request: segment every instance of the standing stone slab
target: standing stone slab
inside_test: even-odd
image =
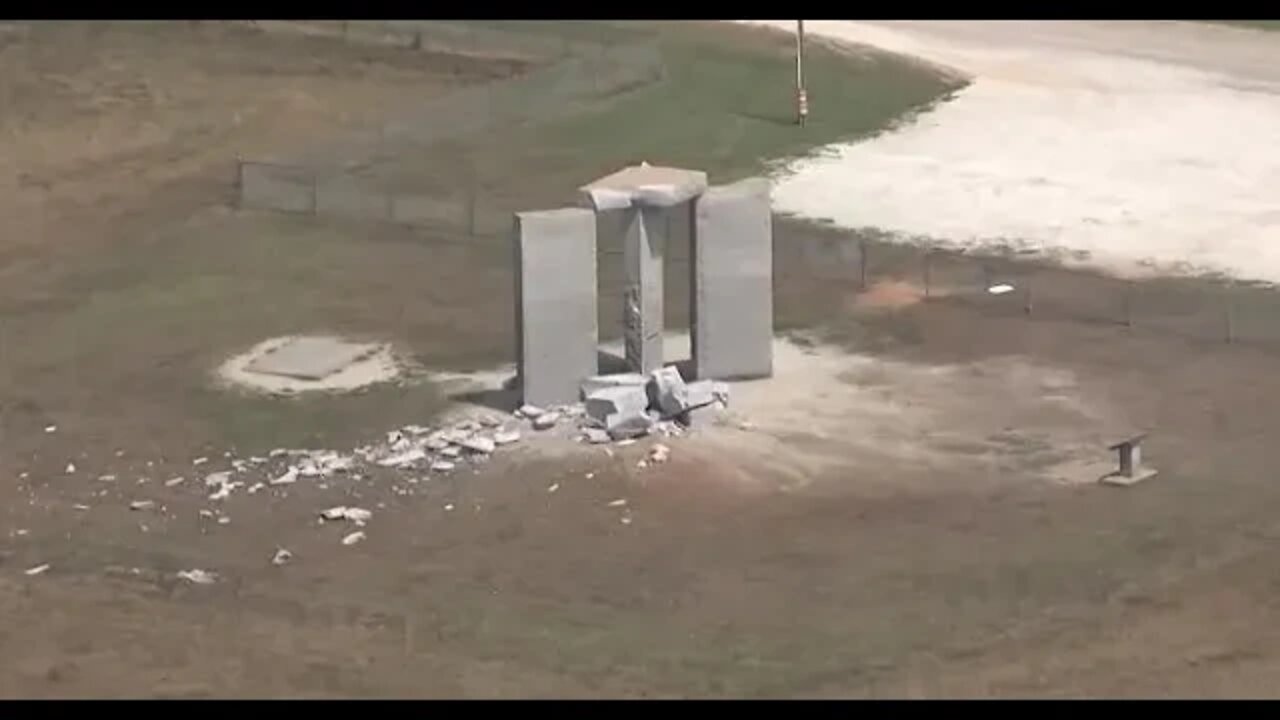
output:
[[[772,371],[773,309],[772,295],[773,243],[768,181],[761,179],[751,179],[728,185],[709,188],[697,201],[691,258],[691,343],[695,378],[740,379],[771,376]]]
[[[582,381],[597,374],[596,223],[593,211],[582,209],[562,209],[547,211],[518,213],[515,218],[514,238],[516,287],[517,369],[524,403],[543,407],[577,402]]]
[[[628,367],[639,373],[647,373],[662,366],[664,359],[663,337],[664,331],[664,256],[667,239],[667,218],[665,209],[642,207],[621,211],[627,213],[623,252],[624,272],[623,325],[625,356]]]
[[[642,164],[625,168],[580,188],[583,203],[598,212],[620,213],[619,231],[622,235],[624,269],[623,328],[627,364],[633,372],[646,373],[661,367],[664,361],[663,350],[664,285],[663,278],[664,255],[673,217],[681,216],[680,208],[698,196],[707,186],[707,175],[700,171]]]

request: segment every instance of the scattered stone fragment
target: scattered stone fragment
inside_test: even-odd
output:
[[[497,427],[502,424],[502,419],[493,415],[484,415],[479,418],[479,423],[483,426],[489,428]]]
[[[208,457],[198,457],[193,460],[192,463],[193,466],[199,466],[204,464],[208,462]]]
[[[298,469],[291,465],[284,474],[270,480],[270,484],[273,486],[296,483],[298,475]]]
[[[271,561],[274,566],[281,566],[286,564],[292,560],[293,555],[289,550],[282,548],[278,548],[274,554]]]
[[[205,486],[210,488],[214,487],[223,486],[230,482],[231,472],[217,472],[207,475],[204,480]]]
[[[34,576],[39,575],[47,571],[51,566],[48,564],[42,564],[29,568],[23,573],[28,576]]]
[[[74,474],[76,471],[76,467],[74,463],[69,462],[65,468],[66,474]]]
[[[587,442],[591,444],[601,444],[610,442],[611,440],[608,432],[603,429],[588,427],[582,429],[582,438]]]
[[[115,482],[117,478],[115,475],[102,475],[97,478],[98,481],[103,482]]]
[[[363,541],[366,537],[365,533],[361,531],[357,531],[344,536],[341,542],[345,546],[350,546]]]
[[[71,507],[75,510],[80,511],[86,511],[91,510],[89,506],[81,504],[76,504]]]
[[[611,421],[608,433],[611,439],[618,440],[627,440],[645,436],[651,433],[654,427],[655,420],[646,413],[642,412],[619,419]]]
[[[548,493],[554,493],[559,490],[560,484],[556,483],[548,487],[547,490]]]
[[[648,458],[651,463],[658,464],[666,462],[669,457],[670,451],[670,447],[660,443],[652,446],[649,451]]]
[[[595,477],[595,473],[593,472],[589,472],[585,474],[585,478],[589,480],[594,478]]]
[[[499,446],[511,444],[519,441],[521,436],[518,430],[498,431],[493,437],[494,443]]]
[[[444,450],[450,446],[450,442],[438,433],[435,433],[426,439],[424,446],[427,449],[434,452],[439,452]]]
[[[455,463],[444,460],[437,460],[430,465],[430,470],[436,472],[447,472],[455,469]]]
[[[250,486],[247,490],[248,494],[255,494],[263,489],[267,486],[262,482],[258,482]]]
[[[200,518],[207,519],[214,519],[214,514],[211,510],[203,509],[198,512]]]
[[[465,439],[459,443],[460,446],[472,452],[480,454],[485,454],[492,453],[496,446],[495,441],[487,437],[479,436],[475,436]]]
[[[19,537],[25,536],[29,534],[29,530],[25,529],[16,529],[13,534]]]
[[[443,506],[445,507],[443,508],[446,512],[450,512],[454,510],[454,505],[450,503]]]
[[[337,520],[344,519],[352,522],[362,527],[372,516],[371,511],[356,507],[337,506],[323,511],[320,516],[326,520]]]
[[[647,460],[642,459],[637,462],[637,468],[643,469],[647,468],[648,464]]]
[[[56,433],[58,428],[57,425],[49,425],[44,428],[44,432],[48,434]]]
[[[179,571],[177,575],[178,578],[194,584],[205,585],[212,584],[217,581],[217,577],[216,573],[211,572],[199,569]]]
[[[612,508],[623,507],[627,506],[628,502],[626,499],[616,499],[616,500],[609,502],[607,506]]]
[[[412,466],[413,464],[426,458],[426,454],[422,449],[414,448],[408,450],[381,460],[377,464],[384,467],[406,468]]]
[[[534,419],[532,423],[535,430],[546,430],[555,426],[560,421],[560,414],[556,412],[546,412]]]
[[[632,522],[632,518],[629,516],[624,516],[620,518],[621,524],[626,525],[630,525]]]
[[[461,455],[461,451],[460,447],[450,446],[441,450],[440,453],[443,457],[450,458],[456,458]]]
[[[408,425],[403,428],[403,432],[406,432],[416,436],[426,435],[430,433],[431,429],[427,427],[415,425]]]
[[[154,501],[148,500],[138,500],[130,503],[130,509],[136,511],[146,510],[154,507]]]
[[[756,426],[752,422],[748,421],[741,421],[738,426],[740,430],[746,431],[750,431],[754,430]]]
[[[520,407],[515,414],[519,417],[531,420],[535,419],[545,413],[543,409],[533,405],[526,404]]]

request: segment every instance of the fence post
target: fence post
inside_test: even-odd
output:
[[[859,267],[860,273],[859,288],[861,292],[867,290],[868,261],[869,257],[868,252],[868,245],[865,238],[859,238],[860,259]]]
[[[1228,345],[1234,343],[1234,319],[1232,290],[1232,286],[1228,285],[1224,294],[1224,309],[1225,341]]]
[[[235,207],[242,210],[244,206],[244,163],[241,155],[237,153],[235,159],[236,165],[235,188]]]
[[[311,175],[311,213],[313,216],[318,216],[318,184],[319,184],[318,171],[312,168]]]
[[[1133,325],[1133,313],[1134,283],[1132,280],[1126,280],[1124,286],[1123,305],[1124,317],[1123,322],[1126,327],[1132,329]]]
[[[924,265],[923,273],[924,291],[925,300],[931,299],[932,254],[933,254],[931,249],[926,248],[924,252],[924,257],[923,261]]]

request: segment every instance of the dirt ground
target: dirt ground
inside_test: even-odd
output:
[[[532,439],[472,470],[429,479],[382,471],[360,481],[305,482],[211,502],[199,479],[237,459],[283,446],[353,447],[409,422],[432,423],[448,405],[447,388],[417,379],[348,396],[300,401],[238,396],[211,387],[219,359],[274,335],[320,331],[387,341],[425,367],[464,370],[490,368],[510,359],[510,257],[505,246],[443,232],[232,211],[211,188],[225,153],[180,142],[132,170],[104,160],[102,175],[66,170],[66,206],[13,200],[16,244],[4,258],[0,311],[0,644],[6,651],[3,697],[455,697],[1274,696],[1273,672],[1280,655],[1271,548],[1280,530],[1269,431],[1280,418],[1274,355],[1243,346],[1192,343],[1153,332],[1027,318],[1008,305],[921,299],[907,277],[859,293],[857,278],[807,251],[830,233],[780,219],[776,228],[777,378],[735,386],[729,423],[671,443],[670,462],[637,469],[647,445],[544,454]],[[1105,456],[1105,441],[1134,429],[1151,429],[1147,455],[1161,475],[1131,490],[1096,486],[1080,463]],[[438,76],[441,88],[460,80],[429,65],[402,76],[399,55],[355,85],[393,105],[407,83]],[[291,121],[299,143],[324,139],[343,83],[316,83],[308,92],[322,109]],[[341,545],[348,528],[317,524],[318,510],[353,503],[374,512],[361,544]],[[235,57],[274,52],[240,30],[213,29],[245,42]],[[190,585],[175,574],[198,567],[219,574],[213,585]],[[181,149],[198,157],[180,174],[163,159]],[[287,83],[263,83],[259,95],[274,98]],[[283,567],[270,562],[278,547],[294,554]],[[70,152],[44,169],[75,168]],[[219,107],[254,103],[238,94]],[[688,299],[673,285],[672,308]],[[8,137],[31,143],[29,127]]]

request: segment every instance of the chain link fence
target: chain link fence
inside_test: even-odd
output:
[[[1077,322],[1149,330],[1204,342],[1237,343],[1280,351],[1280,294],[1265,284],[1243,283],[1217,277],[1125,279],[1049,265],[1026,258],[980,255],[876,239],[839,237],[833,234],[803,237],[797,246],[785,248],[792,259],[778,263],[778,282],[838,282],[851,284],[860,292],[869,292],[886,283],[899,283],[925,301],[957,303],[980,308],[987,314],[1019,315],[1036,320]]]
[[[375,132],[321,148],[294,162],[236,158],[236,194],[240,207],[329,217],[374,220],[417,225],[441,225],[473,235],[501,234],[508,229],[512,212],[522,209],[479,186],[474,170],[452,167],[448,183],[439,183],[429,191],[402,192],[404,170],[396,161],[408,151],[473,137],[525,124],[544,122],[605,97],[615,96],[663,80],[664,68],[660,50],[649,43],[615,44],[549,35],[533,35],[480,25],[398,21],[385,23],[361,23],[361,32],[390,34],[427,33],[424,47],[447,47],[450,37],[476,51],[482,44],[492,50],[507,48],[538,49],[555,60],[529,73],[456,91],[430,100]]]

